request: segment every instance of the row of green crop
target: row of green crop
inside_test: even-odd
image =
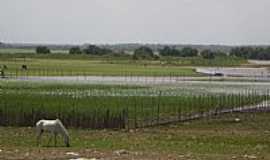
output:
[[[6,91],[23,92],[27,92],[29,93],[46,91],[49,92],[58,92],[62,91],[66,93],[71,92],[90,90],[94,90],[113,91],[117,91],[134,89],[137,90],[143,89],[147,89],[151,88],[147,86],[133,85],[124,85],[94,84],[89,84],[71,83],[67,83],[45,82],[47,81],[41,82],[22,81],[10,80],[2,80],[4,81],[0,81],[0,88],[1,88]]]
[[[94,128],[113,128],[136,127],[145,126],[145,123],[157,124],[162,120],[173,117],[177,117],[181,118],[185,116],[208,111],[214,109],[232,108],[239,107],[246,105],[256,104],[264,100],[268,99],[268,95],[259,94],[249,91],[245,93],[232,95],[228,94],[212,95],[205,94],[203,95],[188,95],[166,96],[163,95],[162,91],[159,91],[159,95],[153,96],[128,96],[124,95],[114,96],[83,96],[83,97],[64,94],[36,94],[36,92],[21,92],[17,89],[18,92],[11,92],[12,89],[8,88],[8,89],[2,86],[1,90],[0,113],[0,124],[8,126],[23,126],[34,125],[35,122],[40,119],[50,119],[59,118],[69,126],[73,127]]]
[[[170,71],[166,71],[166,67],[162,68],[147,68],[143,69],[142,67],[134,68],[133,70],[131,69],[127,69],[109,68],[108,67],[101,71],[98,69],[95,70],[95,68],[91,69],[84,68],[76,69],[75,68],[63,69],[63,67],[59,67],[59,69],[55,68],[33,68],[29,67],[26,70],[21,68],[21,65],[19,68],[15,69],[6,69],[2,70],[3,75],[0,75],[2,77],[18,77],[39,76],[45,77],[48,76],[121,76],[125,77],[144,76],[151,76],[155,77],[159,76],[176,77],[199,76],[203,76],[202,74],[198,73],[197,73],[191,68],[184,68],[174,69],[174,71],[168,72]],[[123,68],[127,68],[130,66],[119,66]]]
[[[136,63],[139,64],[158,64],[163,65],[161,64],[172,65],[193,65],[214,66],[230,66],[239,65],[243,63],[246,63],[246,60],[242,58],[230,56],[220,56],[216,57],[213,59],[205,59],[201,57],[160,57],[159,59],[155,60],[133,60],[131,55],[120,55],[116,56],[110,55],[99,56],[97,55],[84,55],[86,54],[77,55],[61,53],[55,54],[42,54],[26,53],[28,52],[22,53],[7,54],[3,53],[1,55],[1,48],[0,50],[0,59],[7,60],[17,61],[21,60],[24,61],[30,59],[48,59],[69,60],[101,60],[105,62],[105,63],[124,64]]]
[[[176,96],[191,95],[216,94],[239,94],[237,93],[246,94],[267,94],[267,90],[269,90],[269,87],[267,83],[248,83],[244,84],[238,82],[234,83],[233,82],[225,83],[220,82],[216,83],[214,82],[184,83],[179,83],[172,85],[130,85],[118,84],[120,85],[112,84],[93,84],[73,82],[50,81],[46,81],[35,82],[31,81],[9,80],[0,80],[0,87],[7,91],[6,92],[10,93],[15,92],[16,94],[20,94],[59,95],[66,95],[74,97],[104,96],[121,96],[125,97],[130,96]]]

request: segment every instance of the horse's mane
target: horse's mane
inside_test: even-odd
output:
[[[66,136],[69,136],[67,131],[63,124],[62,123],[59,119],[57,119],[55,120],[59,123],[57,123],[62,129]]]

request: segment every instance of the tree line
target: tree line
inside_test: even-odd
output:
[[[136,49],[135,48],[132,58],[136,60],[141,59],[157,59],[161,56],[166,57],[166,56],[177,57],[194,57],[201,56],[202,58],[209,59],[213,59],[216,57],[221,57],[232,56],[239,57],[247,59],[270,60],[270,47],[265,48],[261,47],[255,47],[257,48],[249,47],[236,47],[232,48],[230,52],[226,53],[221,51],[213,51],[209,49],[207,49],[200,51],[195,48],[189,47],[185,47],[181,49],[178,49],[174,47],[166,46],[159,50],[158,49],[158,54],[155,54],[153,50],[149,47],[145,46],[142,46]],[[78,46],[73,47],[69,49],[69,54],[79,54],[98,55],[102,56],[103,55],[118,55],[113,50],[106,48],[101,47],[94,45],[89,45],[85,48],[82,48]],[[47,54],[51,53],[50,49],[48,47],[44,46],[38,46],[36,49],[36,53],[41,54]]]
[[[235,47],[237,48],[233,48],[230,53],[231,55],[244,58],[247,59],[265,60],[270,60],[270,47],[264,47],[266,48],[260,47]]]

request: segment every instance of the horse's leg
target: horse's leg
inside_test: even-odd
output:
[[[38,130],[37,141],[37,146],[41,145],[40,144],[41,138],[41,136],[43,132],[43,130]]]
[[[55,146],[56,148],[57,140],[57,133],[54,133],[54,136]]]
[[[51,133],[51,136],[49,136],[48,144],[47,144],[49,147],[49,143],[50,144],[53,137],[53,133]]]
[[[69,137],[66,136],[64,139],[66,146],[66,147],[70,147],[69,141]]]

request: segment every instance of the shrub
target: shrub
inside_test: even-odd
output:
[[[165,46],[164,48],[160,50],[159,54],[162,56],[181,56],[181,52],[178,50],[174,48],[170,48],[169,46]]]
[[[82,52],[80,48],[81,47],[72,47],[71,49],[70,47],[69,54],[81,54]]]
[[[200,53],[203,58],[208,59],[214,59],[215,57],[214,52],[213,52],[209,50],[204,50]]]
[[[198,51],[199,50],[188,47],[186,47],[182,49],[181,52],[181,56],[186,57],[193,57],[198,56]]]
[[[99,55],[111,54],[113,53],[112,50],[104,48],[101,48],[95,45],[90,45],[85,49],[82,51],[86,54]]]
[[[36,53],[39,54],[49,54],[50,53],[50,49],[48,47],[44,46],[38,46],[36,49]]]
[[[141,47],[135,50],[133,55],[133,59],[150,59],[154,58],[154,54],[151,48],[144,46],[142,47]]]

